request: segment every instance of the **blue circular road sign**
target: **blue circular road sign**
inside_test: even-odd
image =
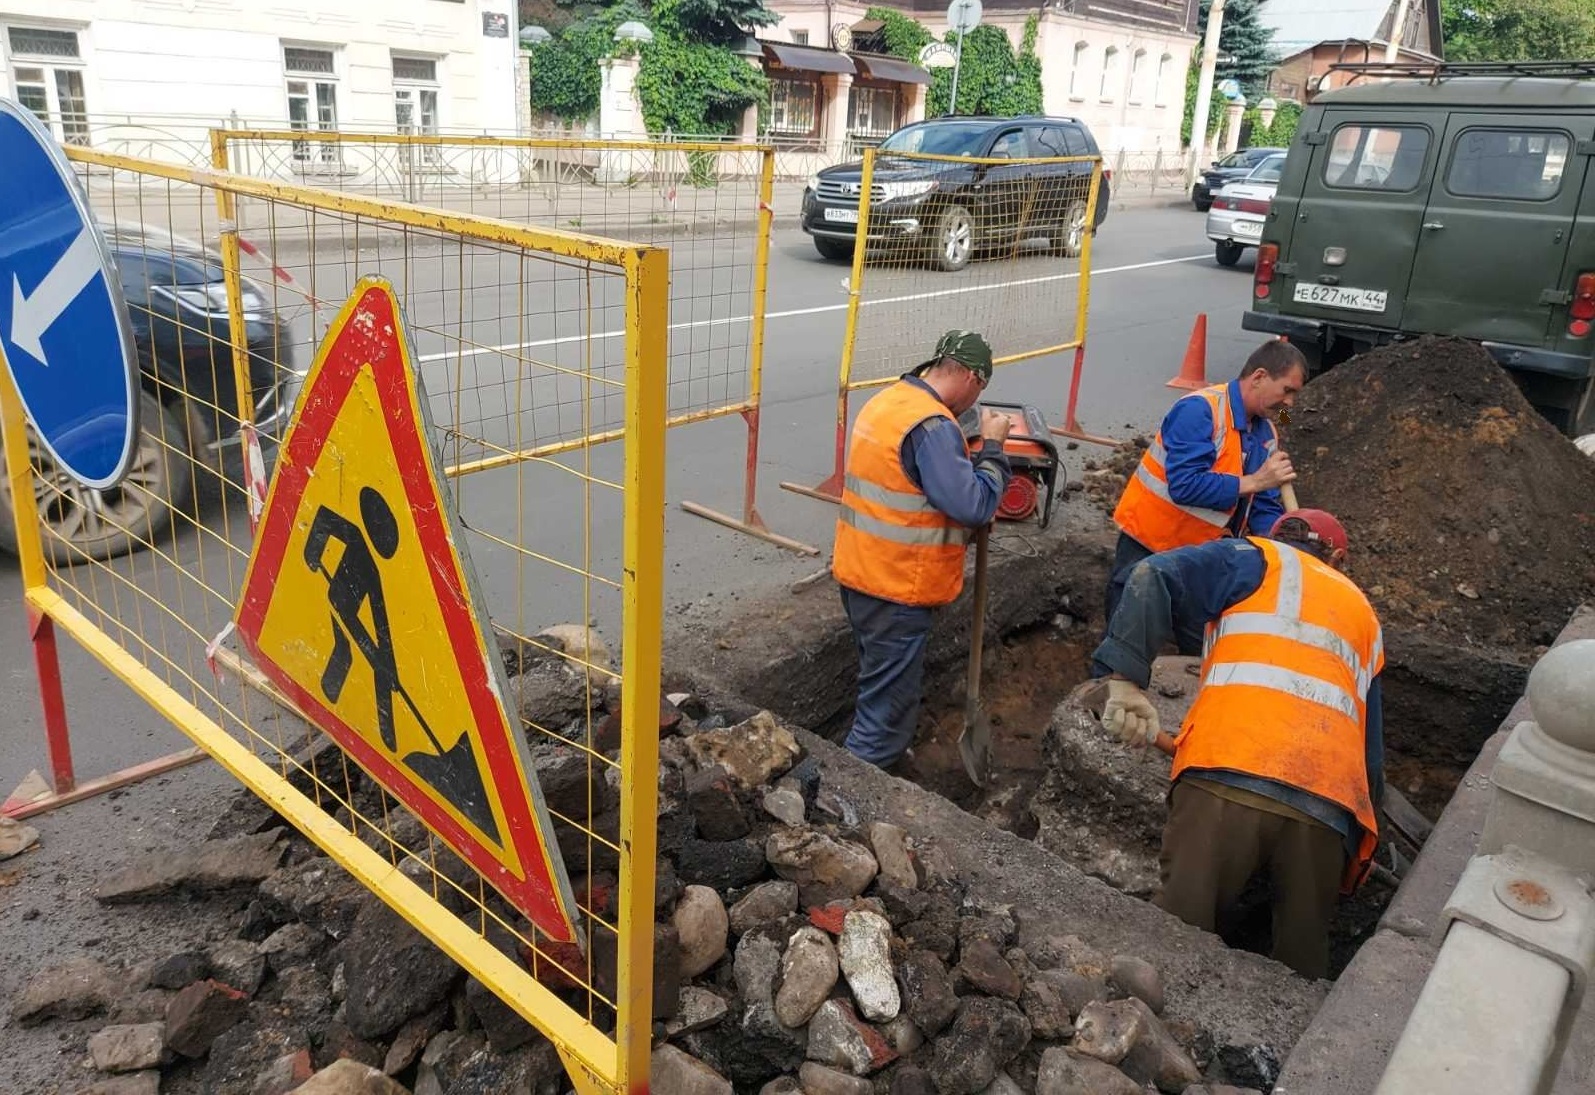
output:
[[[0,97],[0,314],[0,349],[38,438],[63,471],[91,488],[112,487],[126,472],[136,451],[138,431],[139,366],[129,318],[109,251],[70,164],[49,132],[28,109]]]

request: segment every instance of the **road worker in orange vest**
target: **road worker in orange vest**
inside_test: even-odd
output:
[[[1296,478],[1289,457],[1279,446],[1273,420],[1281,410],[1290,407],[1307,378],[1305,358],[1292,344],[1271,339],[1251,354],[1237,379],[1190,393],[1176,401],[1127,484],[1113,515],[1120,531],[1106,596],[1106,619],[1111,619],[1128,575],[1137,563],[1154,553],[1231,536],[1265,535],[1284,510],[1277,488]],[[1176,636],[1182,653],[1195,654],[1199,637],[1186,634]]]
[[[1093,675],[1109,678],[1102,724],[1127,744],[1153,744],[1161,734],[1156,710],[1144,692],[1155,656],[1182,625],[1205,630],[1199,691],[1174,742],[1170,809],[1162,840],[1159,906],[1210,932],[1256,871],[1267,870],[1273,889],[1273,956],[1309,978],[1328,976],[1328,933],[1337,893],[1351,893],[1367,875],[1377,843],[1376,805],[1383,795],[1381,674],[1384,662],[1380,623],[1362,591],[1343,573],[1348,537],[1337,519],[1322,510],[1301,509],[1279,518],[1270,537],[1228,538],[1151,556],[1133,569],[1105,640],[1094,653]]]
[[[980,448],[972,454],[959,418],[976,405],[993,372],[993,355],[984,337],[972,331],[956,330],[944,333],[928,360],[870,399],[858,415],[851,434],[832,565],[859,656],[859,694],[846,747],[858,757],[884,768],[899,763],[912,744],[917,726],[925,651],[935,608],[956,600],[963,586],[966,549],[974,529],[990,524],[1012,473],[1003,449],[1010,419],[990,410],[979,415]]]

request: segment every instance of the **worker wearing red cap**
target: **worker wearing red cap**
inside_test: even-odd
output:
[[[1229,538],[1154,555],[1133,568],[1105,639],[1094,653],[1094,675],[1109,677],[1102,724],[1127,743],[1143,746],[1159,740],[1158,713],[1146,695],[1153,660],[1183,625],[1205,631],[1200,688],[1174,743],[1170,808],[1161,850],[1161,907],[1208,931],[1258,870],[1269,872],[1273,891],[1273,956],[1308,977],[1328,975],[1328,931],[1337,893],[1351,893],[1367,875],[1377,843],[1375,808],[1383,794],[1381,673],[1384,661],[1380,623],[1362,591],[1342,572],[1349,546],[1340,522],[1325,511],[1302,509],[1279,518],[1268,537]]]

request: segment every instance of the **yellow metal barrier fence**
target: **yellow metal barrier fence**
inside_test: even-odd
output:
[[[668,407],[672,427],[738,414],[747,428],[741,517],[733,518],[693,502],[682,503],[688,511],[788,548],[818,554],[813,548],[769,532],[757,508],[757,476],[775,152],[767,145],[680,141],[639,142],[437,134],[365,134],[339,131],[215,130],[212,135],[214,166],[254,177],[302,182],[351,194],[415,202],[531,225],[611,235],[668,248],[671,258]],[[293,258],[262,253],[284,278],[304,280]],[[246,210],[240,214],[240,237],[247,250],[260,223]],[[570,336],[552,330],[530,333],[529,349]],[[619,338],[618,327],[600,336]]]
[[[659,248],[73,148],[67,152],[112,243],[135,328],[146,333],[141,442],[132,475],[115,489],[92,493],[58,474],[31,438],[8,370],[0,369],[9,498],[20,499],[16,533],[47,703],[60,690],[51,632],[57,626],[359,880],[555,1042],[580,1091],[632,1092],[646,1087],[650,1041],[662,568],[668,254]],[[585,682],[579,699],[557,713],[534,708],[516,676],[507,699],[540,776],[557,768],[568,776],[559,794],[544,785],[585,948],[555,943],[336,747],[283,705],[283,699],[226,635],[242,591],[261,491],[239,450],[257,425],[268,462],[318,340],[314,302],[338,303],[368,274],[390,281],[411,334],[467,545],[478,563],[484,608],[511,670],[551,664]],[[297,285],[242,274],[236,224],[252,223],[272,255],[295,264]],[[590,643],[544,633],[559,620],[618,624],[620,665]],[[437,664],[453,664],[447,636],[433,635]],[[327,629],[326,606],[303,626]]]
[[[780,484],[794,492],[834,502],[841,495],[850,393],[888,384],[924,360],[939,333],[952,328],[978,331],[991,342],[998,367],[1052,355],[1072,354],[1073,371],[1063,425],[1052,432],[1096,441],[1074,422],[1088,324],[1092,242],[1099,218],[1103,165],[1099,156],[1010,157],[978,158],[920,153],[882,153],[865,149],[857,190],[840,180],[821,179],[815,196],[832,234],[815,234],[819,246],[851,261],[847,318],[841,349],[833,473],[816,487]],[[954,190],[935,181],[938,173],[973,179]],[[881,172],[883,160],[894,170]]]

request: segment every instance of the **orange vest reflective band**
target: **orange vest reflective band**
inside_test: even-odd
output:
[[[1166,457],[1161,429],[1129,480],[1114,513],[1114,520],[1127,535],[1155,553],[1216,540],[1224,535],[1235,510],[1218,510],[1176,504],[1170,496],[1165,469]],[[1240,477],[1245,469],[1242,436],[1234,426],[1228,384],[1201,389],[1181,398],[1204,400],[1209,406],[1214,424],[1213,439],[1217,455],[1211,471]],[[1271,451],[1278,441],[1271,438],[1267,445]]]
[[[1358,854],[1342,882],[1349,893],[1365,876],[1377,843],[1378,828],[1367,779],[1365,748],[1366,696],[1384,662],[1381,627],[1364,594],[1350,579],[1312,556],[1270,540],[1250,538],[1264,553],[1267,568],[1260,589],[1223,613],[1207,630],[1200,691],[1181,728],[1172,771],[1175,778],[1186,769],[1225,769],[1278,781],[1339,805],[1354,815],[1362,830]]]
[[[841,585],[899,604],[933,607],[954,601],[962,589],[965,557],[970,531],[935,508],[902,469],[901,447],[911,429],[931,417],[942,416],[956,427],[956,419],[939,399],[915,384],[901,380],[870,399],[859,414],[852,432],[831,571]]]

